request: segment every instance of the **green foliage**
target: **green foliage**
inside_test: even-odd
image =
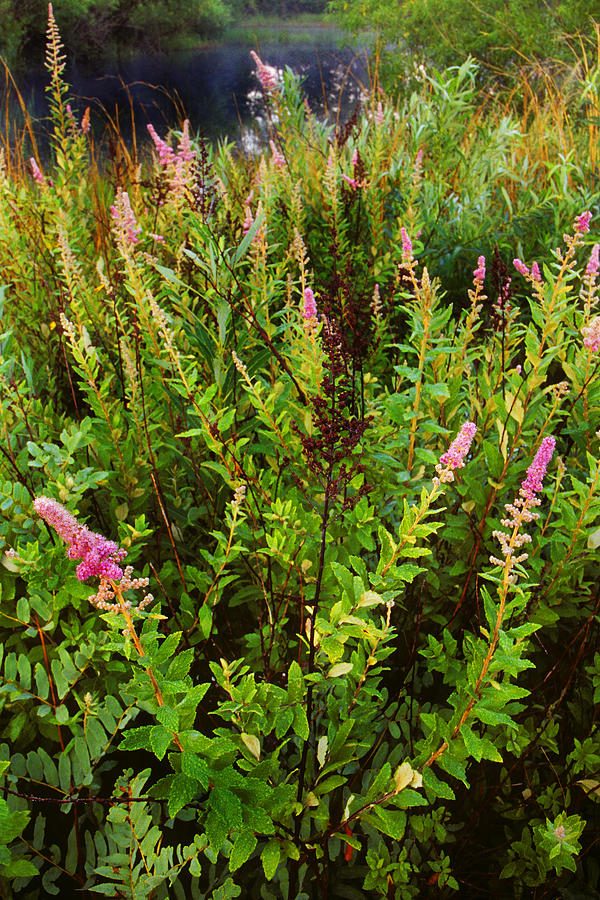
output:
[[[395,107],[376,92],[348,127],[335,129],[313,117],[291,72],[266,90],[264,115],[274,147],[255,158],[189,140],[188,125],[140,169],[119,160],[107,175],[95,166],[86,134],[68,113],[58,33],[51,29],[49,59],[54,161],[35,179],[8,158],[0,177],[0,394],[3,428],[0,438],[0,772],[6,792],[0,803],[0,878],[4,896],[45,896],[87,891],[114,897],[315,898],[326,880],[330,897],[417,898],[433,892],[484,894],[499,872],[513,895],[597,890],[593,846],[598,825],[600,743],[594,710],[600,696],[597,575],[600,516],[597,235],[582,211],[599,209],[589,127],[572,129],[562,163],[547,162],[554,135],[541,108],[527,137],[515,111],[482,107],[472,63],[432,77]],[[37,515],[34,499],[44,495],[125,549],[133,571],[80,583],[75,572],[87,535],[71,524],[61,535]],[[520,255],[519,272],[504,262]]]
[[[533,60],[572,61],[572,54],[582,53],[581,41],[588,42],[600,13],[597,0],[584,0],[576,3],[564,2],[549,3],[542,0],[405,0],[329,0],[329,11],[342,26],[355,33],[378,33],[386,46],[386,57],[395,73],[406,73],[413,59],[406,59],[406,48],[438,66],[446,66],[460,63],[468,56],[474,57],[492,70]],[[590,50],[594,52],[592,37]]]

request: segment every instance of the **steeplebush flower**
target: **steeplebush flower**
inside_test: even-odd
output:
[[[313,290],[309,287],[304,289],[303,300],[303,304],[302,315],[305,321],[316,319],[317,309]]]
[[[139,240],[139,236],[143,229],[137,225],[136,218],[131,206],[128,194],[119,187],[117,191],[115,202],[110,208],[113,221],[113,225],[118,245],[121,250],[124,254],[128,254],[133,247]]]
[[[590,211],[585,211],[575,219],[575,224],[574,226],[575,232],[581,235],[585,234],[589,231],[590,223],[592,216]]]
[[[407,231],[405,227],[401,227],[402,251],[402,261],[407,263],[412,262],[413,258],[413,252],[412,243]]]
[[[250,54],[256,65],[256,74],[264,90],[268,92],[274,90],[278,83],[278,76],[277,69],[264,63],[255,51],[250,51]]]
[[[485,279],[486,271],[486,263],[485,256],[481,255],[478,259],[478,267],[474,270],[473,274],[475,285],[482,285]]]
[[[582,330],[584,347],[596,354],[600,349],[600,316],[596,316],[590,321],[589,325],[583,327]]]
[[[595,242],[589,260],[586,267],[586,275],[593,277],[597,275],[600,265],[600,244]]]
[[[473,422],[467,421],[461,427],[459,433],[446,452],[440,457],[440,461],[436,466],[436,471],[439,475],[433,479],[435,487],[443,483],[451,483],[454,479],[454,471],[465,466],[465,458],[468,453],[477,430],[476,426]]]
[[[76,570],[78,580],[84,581],[91,577],[97,577],[113,580],[120,580],[124,573],[119,564],[126,555],[126,551],[113,542],[79,524],[76,518],[58,502],[42,495],[33,502],[35,510],[57,533],[68,544],[67,554],[70,559],[81,560]]]
[[[504,560],[493,556],[489,559],[493,565],[503,566],[507,571],[508,581],[514,581],[514,576],[509,575],[514,566],[528,559],[528,553],[521,553],[518,557],[513,554],[524,545],[531,542],[531,535],[521,531],[522,526],[537,519],[540,515],[533,509],[542,503],[537,495],[541,492],[546,471],[554,453],[556,442],[554,436],[544,438],[531,464],[527,470],[526,477],[522,483],[518,496],[513,503],[504,505],[508,516],[502,519],[501,523],[507,531],[494,530],[493,535],[499,542]]]
[[[29,161],[30,163],[33,178],[40,186],[44,186],[46,184],[46,180],[37,163],[34,157],[31,157]]]

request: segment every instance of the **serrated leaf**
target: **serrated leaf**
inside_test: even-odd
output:
[[[376,827],[382,832],[395,840],[399,841],[403,838],[406,827],[407,818],[404,812],[400,811],[385,809],[378,806],[374,806],[371,812],[377,821]]]
[[[303,740],[307,740],[309,736],[309,727],[306,712],[303,706],[297,704],[294,709],[294,720],[293,724],[295,733]]]
[[[168,806],[169,816],[173,817],[191,800],[195,797],[198,787],[198,780],[183,773],[178,773],[174,777],[170,788]]]
[[[265,846],[261,854],[261,860],[266,879],[269,881],[274,877],[281,857],[280,845],[277,840],[270,840]]]
[[[188,675],[191,666],[193,661],[194,653],[194,649],[192,648],[182,652],[178,652],[169,665],[165,678],[169,681],[176,681],[181,679]]]
[[[288,673],[288,695],[290,702],[297,702],[302,700],[304,696],[304,680],[301,668],[297,662],[293,661],[290,666]]]
[[[162,725],[158,725],[151,727],[150,740],[151,748],[159,760],[163,759],[167,749],[173,740],[173,734]]]
[[[182,772],[190,777],[196,779],[206,789],[209,783],[208,768],[205,760],[193,753],[185,751],[181,756],[181,764]]]
[[[159,723],[163,725],[171,732],[177,732],[179,725],[179,718],[177,712],[172,708],[163,705],[158,708],[156,716]]]
[[[233,847],[231,851],[229,862],[229,869],[231,872],[235,871],[243,865],[248,859],[256,847],[257,839],[251,831],[245,830],[238,833],[234,841]]]
[[[119,750],[136,750],[141,749],[152,750],[151,733],[154,726],[141,726],[143,727],[129,729],[123,734],[122,739],[119,745]]]

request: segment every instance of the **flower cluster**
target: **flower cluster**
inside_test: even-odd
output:
[[[405,227],[401,227],[402,251],[402,261],[405,263],[410,263],[413,258],[413,252],[412,243],[407,231]]]
[[[126,555],[126,551],[118,547],[116,543],[105,538],[101,535],[90,531],[87,527],[79,524],[74,516],[55,500],[42,496],[33,501],[35,510],[58,534],[68,545],[67,555],[71,559],[81,560],[75,571],[80,582],[92,577],[116,580],[122,579],[123,571],[118,564]]]
[[[592,216],[591,211],[585,211],[580,215],[576,218],[574,228],[576,233],[583,235],[589,231],[590,223]]]
[[[590,321],[589,325],[582,327],[583,341],[583,346],[595,354],[600,350],[600,316],[596,316]]]
[[[140,234],[142,230],[138,225],[130,203],[128,193],[120,188],[118,188],[115,202],[110,208],[112,217],[118,246],[122,253],[126,256],[134,245],[138,242]]]
[[[524,277],[533,282],[541,283],[542,279],[538,264],[534,261],[532,264],[531,271],[518,257],[512,261],[515,267]]]
[[[305,321],[314,320],[317,314],[317,309],[313,290],[309,287],[304,289],[303,300],[303,304],[302,315]]]
[[[592,249],[589,260],[586,267],[586,275],[593,277],[597,275],[600,265],[600,243],[595,243]]]
[[[532,509],[542,503],[537,496],[542,490],[544,477],[554,452],[556,442],[555,438],[550,436],[543,440],[529,468],[519,491],[519,495],[512,504],[505,504],[505,510],[509,515],[500,522],[508,531],[494,531],[493,536],[499,541],[504,560],[492,556],[489,561],[494,565],[498,565],[506,568],[509,576],[509,580],[514,580],[510,573],[514,565],[525,561],[528,556],[527,552],[515,557],[514,553],[525,544],[531,542],[531,535],[520,531],[523,524],[534,521],[540,515]]]
[[[481,255],[478,259],[478,267],[474,270],[473,275],[474,281],[476,287],[482,285],[485,279],[486,271],[486,263],[485,256]]]
[[[194,161],[198,154],[192,147],[189,134],[189,122],[186,118],[183,124],[181,137],[177,147],[177,152],[163,139],[159,136],[151,124],[147,124],[148,131],[154,143],[158,156],[159,165],[166,179],[170,195],[176,198],[181,198],[185,193],[187,189],[192,190],[194,186]]]
[[[277,69],[264,63],[263,62],[255,51],[250,51],[250,54],[256,65],[256,74],[262,86],[265,91],[270,91],[274,90],[278,83],[278,74]]]
[[[465,466],[465,459],[470,449],[472,442],[477,430],[476,424],[468,421],[463,424],[457,436],[448,449],[440,458],[440,462],[436,466],[436,471],[438,474],[433,480],[434,486],[438,487],[442,483],[448,483],[454,480],[454,471]]]

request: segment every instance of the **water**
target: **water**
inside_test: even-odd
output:
[[[201,131],[210,140],[227,137],[238,142],[259,108],[259,86],[250,52],[257,47],[250,34],[247,43],[229,43],[170,54],[134,57],[122,62],[100,62],[92,66],[70,64],[65,71],[65,78],[71,87],[72,107],[79,118],[87,105],[91,106],[93,127],[96,138],[101,138],[106,129],[106,115],[118,122],[121,133],[128,141],[132,135],[132,113],[137,137],[146,139],[146,124],[151,122],[160,134],[179,124],[184,117],[189,118],[193,131]],[[306,42],[290,44],[265,43],[259,48],[262,60],[278,68],[289,66],[304,79],[303,90],[312,109],[323,116],[326,109],[333,120],[339,114],[342,120],[352,114],[360,98],[360,84],[366,83],[366,54],[337,46],[334,40],[313,44],[311,33],[305,32]],[[19,80],[19,85],[43,143],[44,121],[48,112],[45,91],[47,73],[40,69]]]

